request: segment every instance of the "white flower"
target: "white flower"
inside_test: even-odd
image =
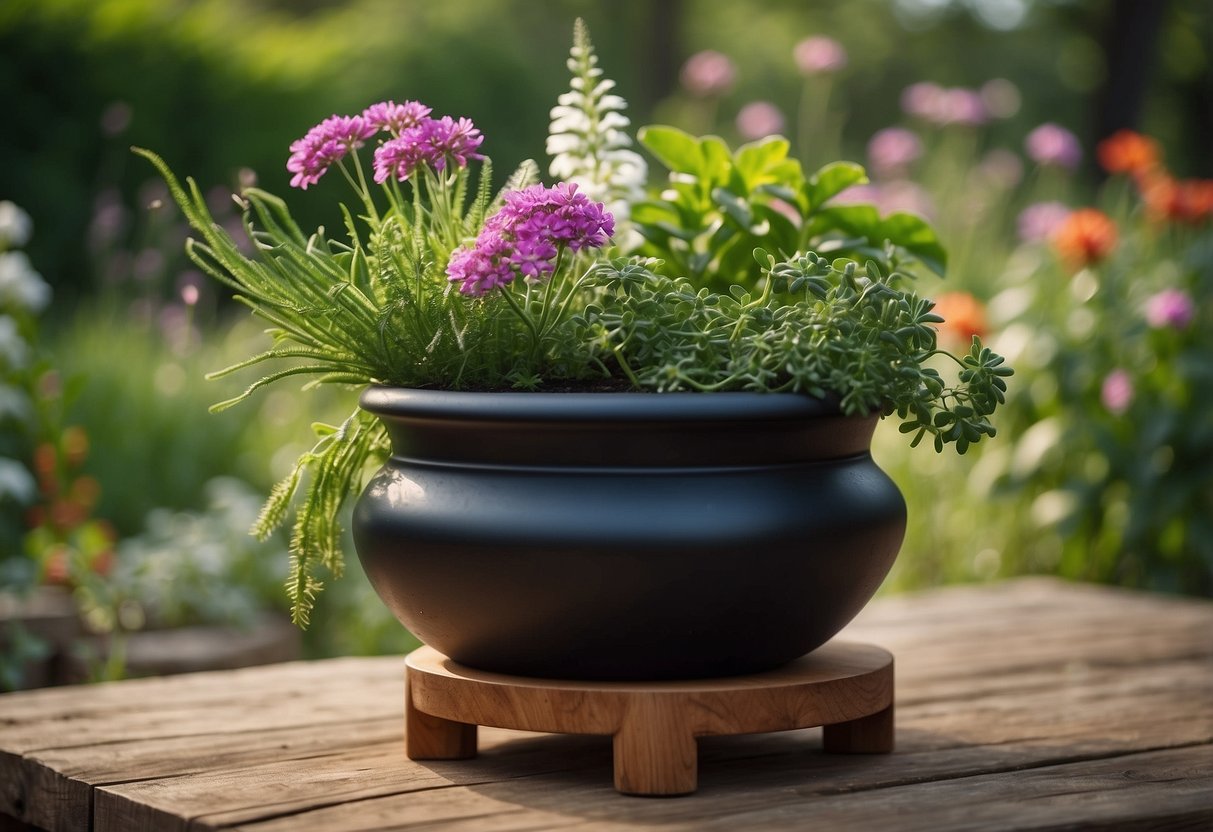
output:
[[[31,502],[36,495],[37,491],[36,481],[25,466],[13,459],[0,457],[0,501],[10,498],[23,505]]]
[[[26,253],[18,251],[0,253],[0,308],[15,308],[37,313],[46,307],[51,297],[51,288],[33,268]]]
[[[549,173],[558,179],[576,184],[590,199],[604,203],[615,219],[616,241],[624,249],[634,248],[641,240],[628,221],[630,201],[642,198],[647,180],[647,165],[640,155],[629,149],[633,141],[624,130],[631,124],[623,112],[627,103],[621,96],[607,93],[615,87],[614,81],[603,78],[584,23],[578,19],[574,32],[574,42],[567,65],[573,74],[570,91],[560,95],[550,113],[551,119],[546,150],[551,159]]]
[[[12,368],[24,366],[27,360],[29,348],[18,330],[16,322],[10,317],[6,315],[0,315],[0,364]]]
[[[5,200],[0,202],[0,245],[7,247],[21,247],[27,243],[32,233],[32,221],[28,214],[13,202]]]
[[[26,393],[18,387],[0,384],[0,421],[10,418],[22,423],[29,423],[33,417],[33,409]]]

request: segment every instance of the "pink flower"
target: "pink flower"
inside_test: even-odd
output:
[[[979,93],[971,89],[959,88],[954,88],[946,91],[944,99],[943,113],[944,113],[943,123],[949,123],[974,126],[986,123],[989,119],[989,114]]]
[[[431,108],[416,101],[409,101],[399,104],[389,100],[371,105],[362,112],[363,118],[380,130],[388,131],[397,136],[407,129],[416,125],[429,116]]]
[[[1112,371],[1104,380],[1101,387],[1101,400],[1106,409],[1114,415],[1121,415],[1128,409],[1134,397],[1134,388],[1131,377],[1125,370],[1119,368]]]
[[[408,180],[423,163],[437,171],[443,170],[450,164],[464,168],[470,159],[482,159],[482,155],[476,152],[484,138],[469,119],[461,118],[457,121],[448,116],[438,119],[425,118],[377,148],[374,155],[374,180],[380,184],[391,178],[401,181]]]
[[[1181,289],[1169,288],[1156,293],[1146,301],[1145,316],[1149,325],[1154,328],[1165,328],[1184,329],[1190,325],[1195,316],[1195,306],[1191,297]]]
[[[722,95],[732,88],[736,79],[736,70],[732,61],[725,54],[712,50],[704,50],[691,56],[684,65],[681,71],[681,83],[688,92],[698,97],[713,97]]]
[[[979,94],[984,105],[990,116],[996,118],[1009,118],[1018,113],[1022,102],[1022,97],[1018,87],[1011,81],[1001,78],[994,78],[982,85]]]
[[[332,165],[363,144],[364,140],[374,134],[378,128],[361,116],[340,116],[334,115],[310,129],[306,135],[290,145],[291,155],[287,163],[287,170],[294,174],[289,185],[306,190],[309,185],[316,184]]]
[[[1054,166],[1074,170],[1082,160],[1082,149],[1077,137],[1070,131],[1054,123],[1044,123],[1030,132],[1025,141],[1025,149],[1030,159],[1043,166]]]
[[[460,167],[466,167],[469,160],[484,158],[476,151],[483,141],[483,137],[470,119],[460,118],[457,122],[448,115],[436,120],[430,119],[418,125],[418,129],[425,130],[424,141],[429,150],[430,160],[436,170],[443,170],[449,161]]]
[[[919,82],[906,87],[903,91],[900,98],[900,104],[903,111],[908,115],[930,121],[935,121],[938,114],[942,112],[942,101],[945,91],[938,85],[931,82]]]
[[[908,129],[897,127],[883,129],[874,134],[868,144],[867,149],[868,158],[875,173],[882,176],[890,177],[904,175],[909,166],[922,155],[923,147],[917,135]]]
[[[460,293],[479,296],[510,283],[518,276],[533,282],[553,275],[561,247],[577,252],[580,248],[602,248],[614,232],[614,219],[601,203],[593,203],[571,183],[560,183],[550,188],[536,185],[506,194],[503,207],[487,221],[473,246],[457,249],[448,261],[447,273],[449,280],[459,284]]]
[[[774,104],[768,101],[754,101],[743,106],[737,115],[735,123],[739,133],[747,140],[756,140],[778,133],[785,128],[785,120],[783,114]]]
[[[990,117],[980,94],[974,90],[962,88],[944,88],[930,82],[919,82],[904,89],[901,98],[901,107],[907,114],[938,125],[955,124],[973,126],[985,123]]]
[[[1062,203],[1054,201],[1048,201],[1033,204],[1024,209],[1019,215],[1017,221],[1017,229],[1020,240],[1026,243],[1039,243],[1050,239],[1072,213],[1071,209]]]
[[[848,62],[847,50],[837,41],[825,36],[811,36],[797,43],[793,51],[794,60],[800,72],[805,75],[833,73],[845,68]]]
[[[373,161],[374,181],[381,184],[391,178],[401,181],[407,180],[427,158],[420,143],[406,135],[387,141],[375,150]]]

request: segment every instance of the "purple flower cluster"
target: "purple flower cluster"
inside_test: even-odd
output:
[[[374,158],[374,180],[381,184],[391,177],[401,181],[406,180],[424,163],[439,172],[451,164],[464,168],[470,159],[484,158],[476,152],[484,137],[468,118],[461,118],[457,121],[448,116],[437,119],[427,118],[405,129],[398,136],[377,147]]]
[[[1168,288],[1153,295],[1146,301],[1145,316],[1150,326],[1157,329],[1167,328],[1184,329],[1191,324],[1196,314],[1195,305],[1190,295],[1180,289]]]
[[[917,134],[907,129],[898,127],[891,127],[880,130],[873,135],[867,146],[868,157],[874,172],[881,176],[893,177],[904,175],[911,164],[923,154],[923,145]]]
[[[781,132],[785,126],[785,119],[780,110],[772,103],[768,101],[753,101],[742,107],[737,116],[735,122],[739,134],[746,140],[755,140],[764,138]]]
[[[397,137],[406,130],[419,124],[431,114],[431,108],[416,101],[406,101],[402,105],[389,100],[372,105],[364,110],[362,116],[379,129],[390,132]]]
[[[1032,130],[1025,139],[1025,147],[1028,157],[1042,166],[1054,166],[1074,170],[1082,160],[1082,149],[1078,138],[1070,131],[1054,123],[1045,123]]]
[[[1115,415],[1121,415],[1128,409],[1132,402],[1135,394],[1133,380],[1126,370],[1118,368],[1110,372],[1102,382],[1100,395],[1101,401],[1107,410]]]
[[[945,88],[930,82],[918,82],[906,88],[901,95],[901,107],[907,114],[938,125],[955,124],[974,126],[986,123],[991,116],[980,93],[975,90],[963,88]]]
[[[385,101],[367,107],[360,115],[330,117],[314,127],[302,138],[291,144],[287,168],[292,173],[291,186],[304,189],[317,183],[330,167],[361,146],[365,140],[383,130],[394,136],[376,149],[374,160],[375,181],[381,183],[393,176],[400,180],[408,179],[422,163],[443,171],[450,163],[464,168],[469,160],[483,158],[476,151],[484,138],[470,120],[462,117],[457,121],[448,116],[437,119],[430,118],[431,108],[416,101],[397,102]]]
[[[720,52],[712,50],[704,50],[691,56],[682,68],[680,77],[683,87],[694,96],[707,98],[722,95],[732,88],[736,79],[736,69],[730,58]]]
[[[487,220],[473,247],[457,249],[451,256],[447,269],[449,280],[460,284],[460,291],[465,294],[481,296],[500,286],[508,285],[518,274],[533,282],[548,277],[554,272],[558,255],[562,247],[576,252],[581,248],[601,248],[614,233],[614,219],[601,203],[592,202],[571,183],[559,183],[549,189],[541,184],[508,193],[503,207]]]
[[[310,129],[306,135],[290,145],[291,154],[287,163],[287,170],[294,174],[289,185],[306,190],[307,186],[316,184],[332,164],[336,163],[352,150],[362,146],[364,140],[375,134],[379,129],[363,116],[342,116],[334,115]]]
[[[1027,243],[1039,243],[1049,240],[1070,215],[1073,211],[1065,204],[1055,201],[1046,201],[1029,205],[1017,217],[1017,230],[1020,240]]]
[[[836,72],[846,67],[848,60],[847,51],[837,40],[824,36],[810,36],[797,43],[793,51],[794,60],[799,70],[803,75],[826,74]]]

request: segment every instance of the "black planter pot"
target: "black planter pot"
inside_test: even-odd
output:
[[[364,391],[362,406],[382,419],[393,441],[394,455],[367,486],[354,511],[355,548],[372,583],[387,606],[420,640],[467,666],[504,673],[570,679],[647,680],[725,676],[770,670],[817,648],[845,626],[876,591],[896,556],[906,525],[902,495],[867,453],[876,418],[842,417],[834,406],[805,396],[737,393],[460,393],[377,387]]]

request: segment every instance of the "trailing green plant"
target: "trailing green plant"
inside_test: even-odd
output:
[[[334,168],[348,181],[356,197],[355,211],[343,205],[344,232],[340,240],[320,229],[305,235],[281,199],[256,188],[244,190],[245,229],[255,248],[249,256],[213,218],[196,183],[181,183],[158,155],[137,149],[157,167],[199,238],[187,244],[188,255],[269,325],[272,347],[217,373],[216,377],[270,362],[276,368],[215,409],[230,407],[269,384],[304,376],[308,385],[385,385],[491,390],[609,386],[651,391],[781,390],[836,399],[845,414],[898,413],[916,443],[929,434],[938,450],[951,443],[960,451],[995,431],[988,418],[1002,400],[1009,368],[975,339],[951,387],[928,362],[947,354],[936,347],[931,302],[901,290],[906,264],[916,260],[941,270],[944,255],[926,222],[904,214],[881,219],[871,206],[830,206],[829,199],[865,174],[856,166],[839,163],[805,180],[781,138],[742,147],[733,155],[719,138],[694,139],[671,128],[648,128],[645,144],[676,169],[675,197],[656,196],[631,207],[649,251],[665,239],[667,260],[618,257],[613,214],[570,182],[538,185],[536,165],[525,162],[494,198],[480,133],[468,119],[434,118],[422,103],[387,101],[352,116],[332,116],[291,145],[292,185],[305,189]],[[385,429],[371,415],[356,409],[339,426],[317,425],[317,442],[273,491],[253,530],[264,537],[293,514],[288,589],[297,623],[306,624],[324,573],[339,576],[343,561],[339,516],[369,467],[389,451]],[[621,103],[608,95],[583,26],[572,50],[573,90],[553,124],[557,154],[578,150],[601,160],[618,151]],[[634,167],[625,164],[595,184],[624,186]],[[369,177],[358,151],[377,136]],[[785,200],[797,214],[795,222],[783,216],[773,199]],[[472,161],[484,161],[477,180],[469,173]],[[581,131],[576,149],[562,131]]]
[[[871,259],[861,269],[854,260],[828,260],[810,251],[781,261],[760,248],[753,255],[764,276],[757,294],[735,285],[730,293],[716,293],[685,278],[660,274],[657,261],[618,260],[598,267],[587,285],[597,290],[596,298],[569,322],[569,341],[588,343],[606,373],[618,369],[637,389],[710,392],[732,390],[802,393],[822,398],[835,397],[846,414],[897,413],[915,446],[929,433],[937,451],[952,442],[960,453],[995,430],[988,418],[1005,399],[1006,379],[1013,371],[975,337],[970,352],[959,358],[937,347],[935,326],[944,320],[932,312],[933,303],[898,287],[908,277],[899,271],[886,272]],[[958,383],[950,386],[929,360],[943,355],[958,363]]]

